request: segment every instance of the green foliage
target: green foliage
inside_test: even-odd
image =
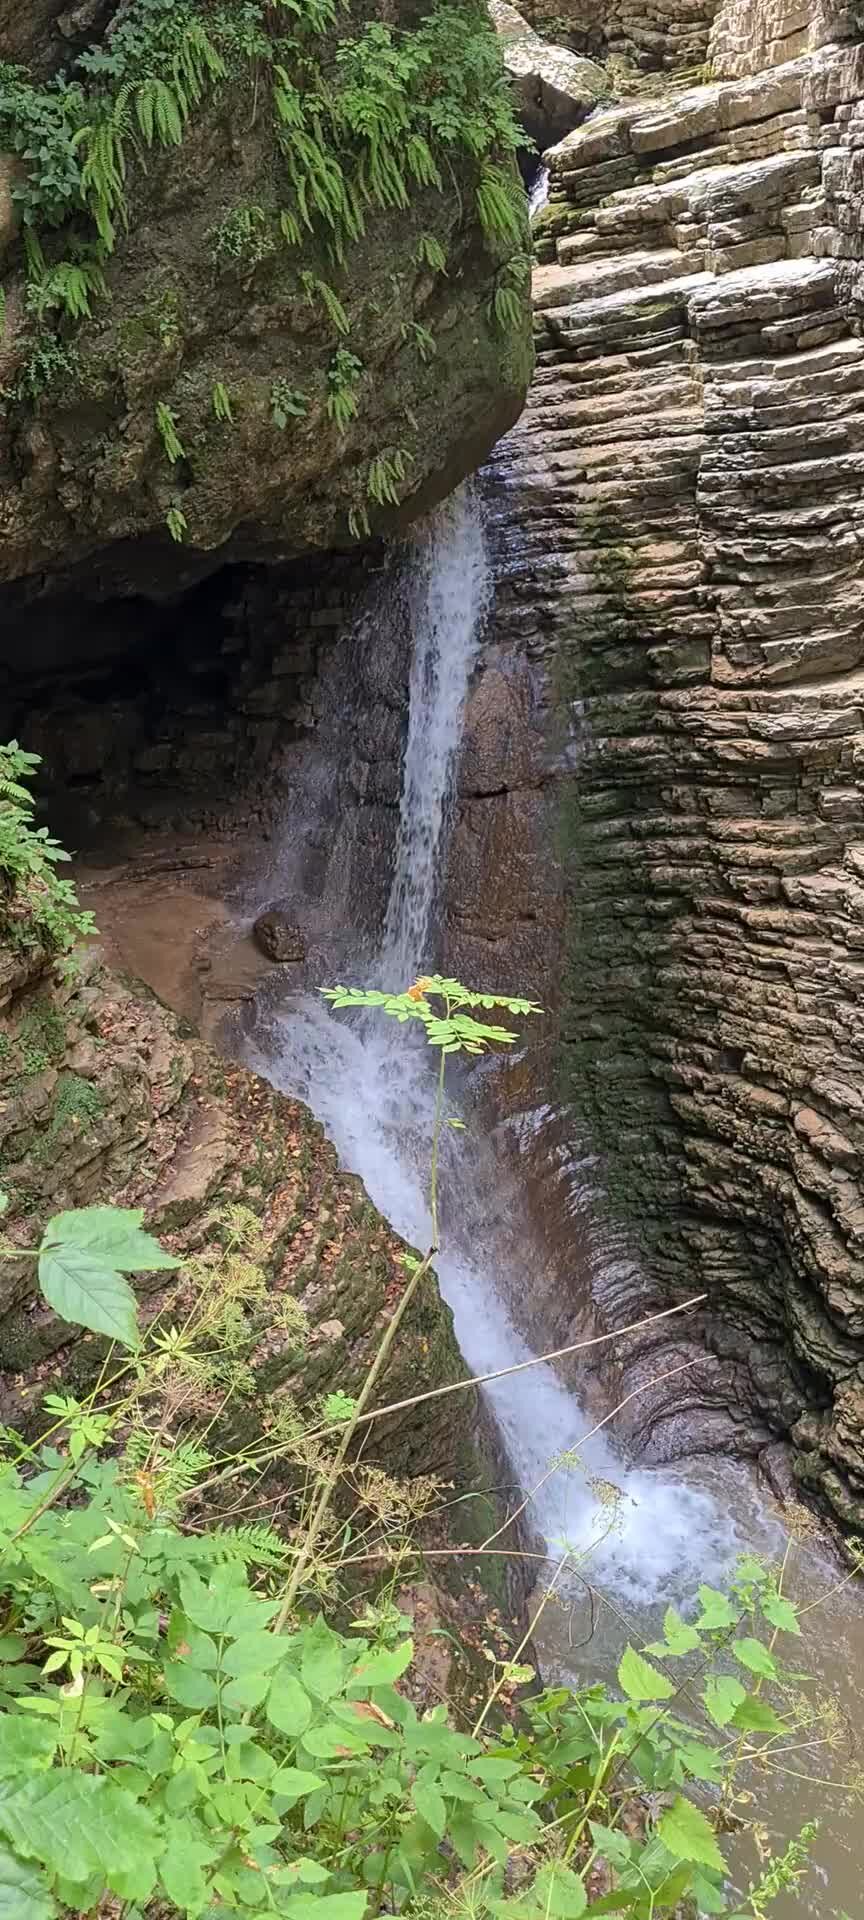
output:
[[[285,378],[279,378],[272,383],[270,393],[271,416],[274,424],[281,432],[286,429],[291,419],[300,419],[305,417],[308,411],[308,403],[306,395],[300,390],[293,388]]]
[[[414,346],[418,352],[421,359],[424,363],[433,358],[437,350],[437,344],[431,331],[422,324],[412,320],[402,323],[401,334],[403,341]]]
[[[320,991],[335,1008],[362,1007],[377,1008],[401,1024],[417,1020],[423,1025],[428,1043],[446,1055],[464,1051],[475,1055],[485,1053],[492,1044],[508,1046],[513,1044],[517,1036],[513,1029],[483,1022],[466,1009],[505,1010],[515,1017],[538,1014],[543,1010],[526,998],[471,992],[458,981],[438,976],[422,976],[410,989],[392,995],[383,991],[338,987]]]
[[[338,0],[240,0],[213,6],[206,0],[131,0],[108,36],[50,82],[35,83],[24,68],[0,64],[0,144],[21,162],[12,190],[22,224],[33,312],[85,321],[106,290],[104,263],[128,223],[133,177],[147,150],[179,148],[193,115],[231,86],[248,86],[254,115],[261,95],[269,100],[282,174],[274,213],[254,204],[232,208],[211,237],[217,262],[251,270],[309,235],[338,263],[363,236],[369,209],[405,209],[417,193],[451,191],[456,160],[466,161],[479,219],[492,250],[524,242],[524,198],[506,162],[524,140],[517,122],[494,31],[476,8],[443,0],[408,33],[377,20],[337,41]],[[303,279],[308,299],[323,306],[338,333],[348,333],[345,309],[327,280],[309,272]],[[422,232],[415,258],[437,273],[447,269],[444,250],[434,233]],[[501,323],[518,317],[516,299],[498,303]],[[15,397],[37,397],[33,381]]]
[[[328,415],[341,431],[358,412],[357,388],[363,373],[363,362],[344,348],[338,348],[331,359],[327,376],[328,389],[326,407]]]
[[[496,276],[491,303],[491,316],[498,329],[505,333],[518,325],[527,291],[530,287],[531,275],[531,261],[529,256],[519,250],[507,260]]]
[[[0,747],[0,910],[5,938],[20,946],[43,944],[55,954],[67,954],[78,939],[94,931],[93,915],[80,909],[74,887],[55,870],[70,857],[45,828],[34,826],[35,801],[28,785],[40,763],[39,756],[26,752],[14,741]]]
[[[407,473],[407,467],[411,459],[410,453],[405,449],[394,448],[384,450],[369,463],[366,475],[366,489],[369,496],[379,505],[389,504],[399,505]]]
[[[416,264],[437,273],[446,274],[447,258],[444,248],[433,233],[423,231],[420,236],[414,256]]]
[[[212,405],[215,418],[221,422],[233,424],[234,417],[231,396],[228,388],[223,381],[219,380],[214,383],[212,394]]]
[[[276,252],[278,243],[271,218],[261,205],[241,205],[234,208],[214,231],[212,241],[214,255],[220,263],[238,265],[253,270]]]
[[[185,457],[185,450],[178,433],[176,417],[171,407],[162,402],[156,404],[155,417],[157,427],[167,459],[173,465]]]
[[[166,513],[166,525],[172,539],[179,544],[184,541],[188,528],[188,522],[185,514],[180,506],[175,501],[168,509]]]

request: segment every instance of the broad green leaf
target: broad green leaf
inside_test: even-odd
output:
[[[327,1701],[341,1690],[346,1665],[344,1644],[328,1625],[322,1615],[306,1630],[302,1637],[301,1676],[304,1686],[319,1699]]]
[[[721,1888],[698,1871],[693,1874],[692,1889],[700,1914],[713,1915],[723,1915],[727,1913],[726,1899]]]
[[[718,1846],[715,1834],[705,1814],[692,1802],[679,1795],[671,1807],[665,1812],[659,1824],[659,1835],[666,1848],[677,1859],[704,1865],[724,1872],[725,1862]]]
[[[193,1709],[204,1709],[215,1705],[218,1694],[217,1684],[212,1675],[197,1668],[187,1666],[181,1661],[165,1663],[164,1672],[165,1684],[170,1697],[183,1706]]]
[[[587,1895],[581,1878],[569,1868],[557,1862],[541,1869],[537,1875],[528,1898],[533,1903],[539,1901],[541,1912],[545,1915],[555,1916],[557,1920],[580,1920],[587,1907]]]
[[[244,1712],[253,1709],[261,1704],[267,1692],[270,1675],[249,1673],[236,1678],[229,1679],[222,1689],[221,1698],[223,1706],[232,1710]]]
[[[776,1662],[767,1647],[753,1637],[745,1637],[732,1643],[731,1651],[742,1665],[754,1674],[771,1679],[776,1678],[777,1674]]]
[[[628,1865],[632,1856],[632,1843],[625,1834],[602,1824],[591,1821],[589,1824],[595,1847],[613,1867],[620,1869]]]
[[[55,1920],[57,1910],[55,1902],[45,1887],[44,1878],[38,1868],[17,1858],[6,1846],[0,1844],[0,1920]]]
[[[689,1652],[698,1649],[701,1644],[701,1636],[697,1628],[682,1619],[675,1608],[670,1605],[664,1616],[664,1641],[652,1643],[646,1650],[661,1657],[680,1657]]]
[[[753,1696],[749,1696],[736,1707],[731,1724],[743,1730],[778,1733],[783,1731],[783,1724],[772,1707],[765,1702]]]
[[[468,1761],[470,1773],[485,1782],[508,1781],[520,1771],[518,1761],[501,1756],[483,1756]]]
[[[274,1797],[288,1801],[292,1804],[312,1793],[323,1788],[326,1784],[321,1776],[286,1765],[276,1771],[270,1783],[270,1790]]]
[[[412,1796],[415,1808],[425,1822],[439,1839],[443,1838],[447,1823],[447,1816],[445,1802],[440,1792],[430,1784],[424,1784],[418,1781],[413,1785]]]
[[[684,1740],[676,1740],[677,1754],[690,1774],[696,1778],[707,1782],[718,1783],[723,1779],[724,1760],[723,1755],[717,1750],[696,1741]]]
[[[746,1691],[739,1681],[732,1676],[709,1676],[702,1697],[706,1711],[716,1726],[723,1728],[730,1723],[736,1709],[746,1697]]]
[[[290,1651],[290,1642],[284,1638],[263,1630],[253,1631],[242,1634],[224,1651],[222,1662],[222,1670],[231,1677],[238,1677],[253,1673],[269,1673],[285,1659]]]
[[[394,1649],[377,1649],[364,1656],[352,1670],[350,1678],[352,1687],[361,1685],[366,1688],[383,1684],[391,1684],[402,1676],[409,1666],[413,1657],[413,1641],[408,1639]]]
[[[153,1236],[142,1230],[143,1209],[125,1209],[104,1206],[63,1212],[49,1220],[43,1236],[43,1245],[59,1243],[77,1247],[101,1259],[116,1271],[133,1273],[175,1269],[182,1263],[163,1249]]]
[[[250,1629],[265,1626],[278,1609],[278,1602],[265,1603],[250,1592],[244,1575],[237,1569],[220,1568],[218,1580],[208,1585],[187,1568],[180,1572],[180,1585],[183,1610],[191,1621],[209,1634],[237,1637]]]
[[[125,1899],[146,1900],[153,1888],[158,1841],[156,1824],[151,1814],[126,1792],[107,1779],[64,1769],[34,1777],[13,1793],[0,1784],[0,1826],[18,1852],[41,1861],[52,1872],[73,1883],[88,1881],[94,1873],[101,1872],[109,1888]]]
[[[137,1347],[139,1338],[136,1300],[128,1282],[100,1256],[72,1244],[42,1242],[38,1268],[41,1291],[46,1301],[64,1321],[104,1335],[131,1349]]]
[[[796,1607],[784,1597],[772,1592],[762,1595],[760,1601],[762,1613],[769,1623],[780,1629],[800,1636],[801,1631]]]
[[[596,1916],[632,1910],[645,1898],[644,1890],[639,1888],[628,1890],[624,1889],[602,1896],[587,1908],[585,1920],[592,1920]]]
[[[41,1771],[48,1767],[58,1744],[59,1730],[56,1724],[48,1724],[24,1714],[6,1713],[0,1715],[0,1777],[9,1778]]]
[[[631,1701],[655,1701],[670,1698],[675,1690],[672,1682],[628,1645],[619,1663],[617,1676],[620,1687]]]
[[[723,1630],[734,1626],[738,1618],[738,1614],[726,1595],[706,1585],[699,1585],[698,1594],[702,1607],[702,1612],[696,1624],[700,1630]]]
[[[266,1704],[266,1715],[271,1724],[290,1738],[296,1738],[304,1734],[311,1722],[312,1708],[309,1698],[297,1677],[289,1671],[284,1669],[277,1672],[271,1683]]]
[[[290,1920],[362,1920],[368,1904],[368,1894],[364,1892],[345,1892],[325,1895],[300,1894],[291,1897],[279,1910]]]
[[[164,1890],[171,1902],[183,1911],[202,1912],[208,1900],[208,1888],[203,1871],[224,1850],[221,1841],[210,1847],[190,1836],[188,1826],[174,1821],[171,1838],[159,1864],[159,1872]]]

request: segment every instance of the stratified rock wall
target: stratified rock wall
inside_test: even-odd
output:
[[[710,1337],[726,1359],[726,1395],[795,1437],[800,1478],[819,1487],[847,1525],[864,1517],[864,762],[864,252],[864,45],[813,44],[838,24],[751,4],[731,7],[715,29],[715,47],[729,47],[735,22],[743,68],[791,47],[798,57],[755,74],[597,116],[552,151],[546,258],[534,279],[540,366],[529,412],[504,447],[504,466],[531,503],[533,553],[551,553],[539,591],[535,643],[555,655],[561,692],[579,722],[579,765],[559,784],[567,827],[571,916],[563,1052],[582,1137],[602,1151],[607,1196],[638,1244],[656,1297],[708,1292]]]

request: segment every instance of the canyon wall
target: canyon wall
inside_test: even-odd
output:
[[[549,725],[529,783],[558,814],[568,916],[560,993],[562,1079],[580,1151],[600,1154],[592,1178],[639,1263],[613,1264],[605,1305],[618,1316],[638,1299],[708,1294],[705,1332],[717,1358],[688,1379],[685,1400],[720,1408],[745,1450],[763,1444],[768,1431],[792,1434],[796,1472],[850,1528],[864,1521],[864,1002],[864,238],[864,50],[845,15],[750,3],[722,10],[712,44],[734,77],[621,105],[594,118],[550,152],[551,198],[541,222],[535,301],[539,368],[527,413],[499,451],[495,487],[524,531],[498,616],[501,647],[516,634],[558,698],[559,737]],[[655,1393],[635,1416],[657,1454],[674,1449],[674,1406]],[[546,968],[554,948],[554,913],[544,913]]]

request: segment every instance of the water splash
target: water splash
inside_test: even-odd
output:
[[[410,629],[413,641],[408,732],[394,876],[381,944],[380,979],[388,985],[407,981],[429,957],[427,948],[454,761],[461,734],[463,708],[492,589],[481,514],[469,488],[461,488],[437,513],[426,538],[415,543],[415,562],[408,595]]]

